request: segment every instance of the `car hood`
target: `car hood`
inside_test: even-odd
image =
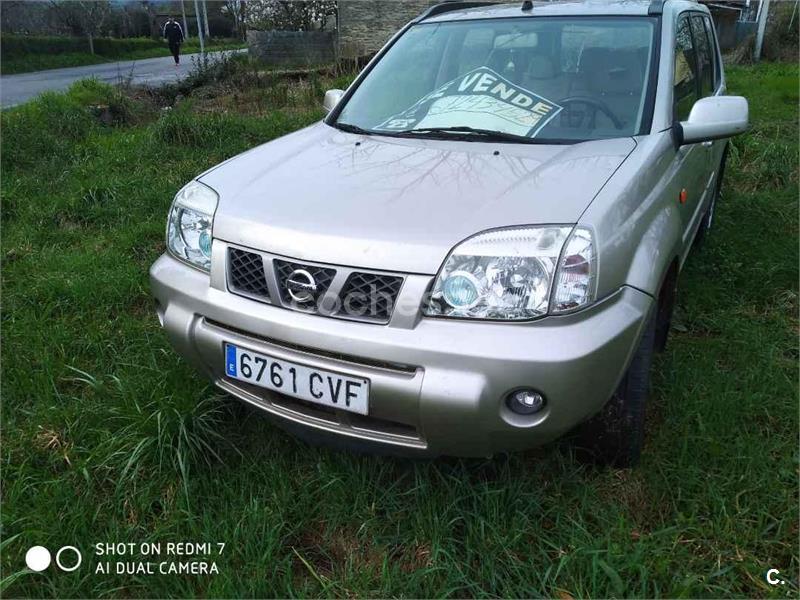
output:
[[[199,179],[217,191],[220,199],[213,226],[214,238],[301,260],[399,272],[435,274],[453,246],[475,233],[492,228],[530,224],[574,224],[591,201],[636,146],[632,138],[593,141],[570,145],[531,145],[414,139],[353,135],[319,123],[239,155],[203,174]]]

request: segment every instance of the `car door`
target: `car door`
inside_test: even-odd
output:
[[[694,13],[691,17],[691,22],[695,52],[698,64],[699,97],[703,98],[715,95],[717,91],[717,87],[715,75],[715,48],[706,25],[706,16],[700,13]],[[703,208],[701,212],[704,213],[713,190],[714,170],[718,162],[717,151],[724,146],[724,141],[709,141],[699,144],[704,149],[706,168],[706,178],[704,182],[703,199]]]
[[[702,26],[706,34],[705,40],[708,45],[710,60],[710,67],[712,83],[712,95],[724,95],[726,91],[723,84],[721,57],[713,24],[710,15],[704,14],[693,21],[693,26],[697,23],[698,30]],[[708,155],[709,161],[710,182],[708,194],[709,198],[713,194],[720,165],[727,140],[719,140],[706,145],[709,149]]]
[[[683,233],[684,255],[687,251],[702,216],[703,203],[708,182],[709,148],[701,144],[682,145],[676,152],[676,180],[679,187],[678,194]],[[691,22],[692,14],[687,12],[679,15],[676,29],[673,88],[673,119],[675,123],[687,120],[694,104],[701,96],[701,76]]]

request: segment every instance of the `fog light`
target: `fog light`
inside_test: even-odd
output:
[[[509,394],[506,399],[507,406],[515,413],[527,415],[539,412],[545,405],[545,400],[543,396],[537,392],[529,389],[518,390]]]

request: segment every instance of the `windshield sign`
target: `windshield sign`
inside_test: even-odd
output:
[[[468,122],[471,127],[508,133],[532,138],[552,118],[562,109],[559,105],[513,83],[487,67],[479,67],[449,82],[422,98],[412,106],[382,123],[375,129],[389,131],[460,126]]]
[[[416,137],[440,137],[445,133],[476,141],[493,133],[533,143],[557,143],[632,136],[644,133],[650,120],[647,89],[652,86],[653,54],[656,21],[648,17],[536,17],[459,20],[441,23],[422,23],[411,26],[378,60],[345,101],[335,121],[344,128],[388,135],[411,132]]]

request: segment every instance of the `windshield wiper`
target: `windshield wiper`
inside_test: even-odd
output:
[[[455,126],[453,127],[434,127],[413,129],[391,132],[389,135],[405,137],[410,137],[429,134],[444,134],[448,136],[455,135],[462,140],[468,140],[476,138],[480,138],[487,141],[500,141],[535,144],[541,142],[529,137],[503,132],[470,127],[468,126]]]
[[[383,131],[376,131],[364,129],[354,124],[337,122],[332,125],[342,131],[363,135],[378,135],[394,137],[412,137],[435,136],[462,141],[473,141],[477,140],[521,143],[530,144],[545,144],[554,142],[538,140],[528,137],[509,133],[466,126],[440,127],[433,127],[393,131],[389,130]]]
[[[377,132],[370,131],[349,123],[336,122],[332,125],[338,129],[345,132],[364,135],[373,135]]]

